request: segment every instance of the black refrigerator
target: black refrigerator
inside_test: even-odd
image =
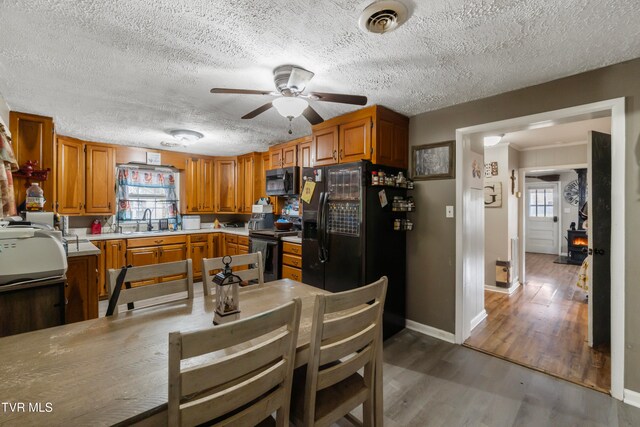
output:
[[[302,282],[333,292],[338,292],[356,288],[373,282],[383,276],[389,277],[384,312],[383,333],[385,340],[405,327],[406,238],[405,231],[394,231],[394,219],[398,217],[391,209],[394,196],[406,197],[406,188],[371,186],[371,171],[380,169],[366,161],[323,167],[303,168],[303,186],[308,180],[316,184],[309,203],[303,201]],[[386,173],[402,170],[384,167]],[[381,191],[386,199],[386,206],[381,196]]]

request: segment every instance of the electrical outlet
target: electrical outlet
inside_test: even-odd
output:
[[[446,218],[454,218],[454,206],[446,206]]]

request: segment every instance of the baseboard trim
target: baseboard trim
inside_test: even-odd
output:
[[[470,326],[470,331],[472,331],[487,317],[487,313],[485,309],[483,309],[479,314],[472,319]]]
[[[640,392],[632,391],[634,390],[624,389],[624,397],[623,401],[627,404],[635,407],[640,408]]]
[[[506,294],[510,295],[514,293],[521,284],[518,280],[515,284],[508,288],[504,288],[486,284],[484,285],[484,289],[488,291]]]
[[[455,334],[448,332],[426,325],[407,319],[406,322],[406,328],[423,334],[429,336],[445,341],[450,343],[455,344]]]

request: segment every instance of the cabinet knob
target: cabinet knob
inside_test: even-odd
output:
[[[333,150],[333,156],[332,156],[334,160],[337,160],[337,154],[336,150]]]
[[[111,203],[109,200],[108,205],[108,209],[111,209]]]
[[[342,159],[343,159],[343,149],[340,149],[340,151],[339,158]]]

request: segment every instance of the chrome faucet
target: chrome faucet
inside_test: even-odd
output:
[[[148,211],[149,215],[147,226],[147,231],[152,231],[153,229],[153,227],[151,222],[152,212],[148,207],[144,212],[142,218],[143,222],[146,218],[147,213]]]

